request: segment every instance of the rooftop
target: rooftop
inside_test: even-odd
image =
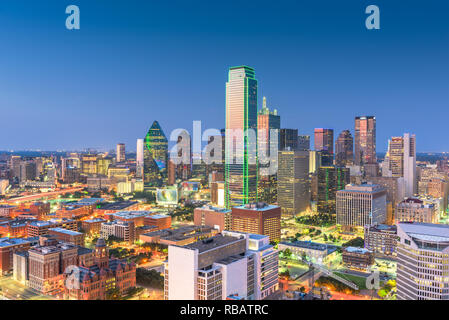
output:
[[[342,250],[344,250],[348,252],[355,253],[363,254],[370,253],[371,251],[367,249],[363,248],[353,247],[347,247]]]
[[[285,245],[298,247],[313,250],[322,251],[326,251],[330,253],[336,250],[336,247],[332,245],[323,244],[309,241],[301,241],[297,240],[299,241],[287,242],[280,242],[280,244],[284,244]]]
[[[56,228],[50,228],[49,230],[57,232],[62,233],[73,236],[79,235],[83,234],[81,232],[73,231],[58,227]]]
[[[0,238],[0,247],[6,247],[23,244],[28,243],[30,242],[23,239],[17,238],[10,238],[6,237],[4,238]]]
[[[122,210],[139,202],[135,201],[120,201],[118,202],[108,203],[102,204],[100,209],[103,210]]]
[[[151,215],[155,212],[151,211],[119,211],[121,212],[112,213],[111,215],[116,218],[129,219],[148,216],[149,215]]]
[[[274,209],[279,207],[275,205],[270,205],[266,203],[262,202],[256,202],[258,203],[254,203],[242,205],[234,207],[234,208],[247,210],[260,211],[265,211]]]
[[[437,224],[424,223],[412,222],[400,222],[397,226],[401,229],[411,237],[417,239],[425,241],[434,242],[449,242],[449,225]]]
[[[206,251],[224,246],[237,241],[239,241],[243,238],[238,238],[230,236],[224,236],[220,234],[217,235],[207,239],[197,241],[193,243],[183,246],[185,248],[193,250],[198,250],[200,254],[201,253]]]

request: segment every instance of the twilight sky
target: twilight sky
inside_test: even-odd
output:
[[[243,64],[254,67],[259,84],[259,106],[266,95],[269,108],[277,108],[281,116],[281,127],[299,129],[300,134],[313,134],[313,127],[334,127],[336,137],[344,128],[353,131],[355,115],[375,115],[377,119],[377,151],[384,151],[389,137],[409,132],[417,134],[417,151],[449,151],[448,129],[449,109],[449,2],[445,0],[370,0],[246,1],[228,0],[224,1],[52,0],[1,0],[0,7],[0,150],[39,149],[43,150],[95,148],[109,150],[119,142],[127,143],[127,150],[135,150],[135,139],[144,137],[153,120],[158,120],[167,136],[174,128],[185,128],[192,131],[192,120],[201,120],[204,128],[223,128],[225,115],[225,85],[228,67]],[[381,13],[380,30],[366,30],[365,25],[365,8],[371,4],[378,5]],[[67,30],[65,8],[71,4],[79,5],[81,13],[81,30]]]

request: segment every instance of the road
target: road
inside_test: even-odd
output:
[[[84,186],[69,188],[63,189],[61,190],[42,193],[38,193],[36,194],[19,197],[6,200],[7,204],[18,204],[22,202],[36,201],[37,200],[45,198],[47,199],[50,198],[54,198],[60,195],[67,193],[71,193],[82,190],[86,187],[83,185]]]
[[[11,276],[5,276],[0,278],[0,287],[2,290],[1,294],[5,297],[10,300],[54,300],[56,297],[47,296],[39,294],[39,292],[29,288],[19,282],[15,281]]]

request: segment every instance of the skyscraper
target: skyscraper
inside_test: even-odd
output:
[[[292,216],[308,209],[310,205],[310,194],[309,171],[309,151],[279,151],[278,182],[278,191],[277,195],[278,205],[281,207],[282,215],[287,216]]]
[[[314,141],[315,151],[321,152],[322,161],[322,165],[329,166],[333,165],[333,152],[334,154],[333,145],[333,129],[315,128],[314,133]]]
[[[403,137],[392,137],[388,145],[388,157],[385,158],[388,160],[388,167],[392,177],[404,177],[405,191],[405,196],[408,197],[414,196],[417,192],[416,156],[416,139],[414,134],[405,133]]]
[[[449,300],[448,288],[449,286],[449,279],[447,276],[447,271],[449,267],[448,257],[449,253],[449,226],[438,224],[401,222],[397,226],[397,234],[398,238],[397,245],[397,300]]]
[[[336,214],[336,194],[338,190],[344,189],[346,185],[350,182],[350,174],[348,168],[343,168],[332,166],[323,166],[317,169],[317,210],[319,213]]]
[[[136,148],[136,173],[137,177],[143,177],[144,161],[144,140],[142,139],[137,139]]]
[[[276,201],[277,193],[277,178],[278,154],[280,139],[279,130],[280,132],[280,117],[277,113],[277,110],[270,111],[266,103],[266,98],[263,96],[263,107],[258,114],[258,147],[259,169],[258,196],[260,200],[269,203],[273,203]],[[277,139],[271,134],[273,133],[277,135]]]
[[[405,191],[405,195],[408,197],[415,195],[417,191],[416,163],[416,139],[414,134],[404,133],[404,173]]]
[[[355,165],[364,166],[362,165],[366,164],[376,163],[376,118],[373,116],[357,116],[355,119]]]
[[[144,141],[144,182],[146,186],[155,185],[160,185],[166,174],[166,169],[168,154],[168,141],[158,122],[154,121],[147,134]]]
[[[389,146],[388,153],[388,157],[389,165],[388,167],[391,172],[391,177],[402,177],[404,173],[404,141],[403,137],[392,137],[388,145]]]
[[[116,162],[121,163],[119,162],[124,162],[126,158],[125,151],[125,145],[126,144],[120,143],[117,144],[116,155]]]
[[[299,135],[298,138],[298,150],[301,151],[309,151],[310,149],[310,136],[308,135]]]
[[[235,205],[251,203],[257,201],[258,197],[257,192],[258,177],[257,136],[257,81],[255,77],[254,69],[247,66],[230,67],[226,87],[226,118],[225,161],[225,181],[226,185],[225,199],[226,207],[229,208]]]
[[[353,155],[353,138],[349,130],[343,130],[339,135],[335,143],[335,161],[337,166],[343,166],[350,165],[354,162]]]
[[[280,145],[279,150],[296,150],[298,147],[298,129],[287,129],[283,128],[285,129],[280,129]]]
[[[276,148],[276,155],[279,147],[280,137],[279,133],[280,127],[280,117],[277,113],[277,110],[270,111],[266,104],[266,97],[263,97],[263,105],[262,109],[258,112],[258,153],[259,157],[263,154],[269,155],[271,148],[271,133],[273,129],[278,132],[277,146],[272,146]]]

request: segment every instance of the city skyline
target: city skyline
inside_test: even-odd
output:
[[[447,59],[449,34],[445,17],[448,4],[441,2],[423,8],[413,1],[404,6],[398,2],[377,1],[382,13],[382,28],[372,33],[364,27],[364,4],[321,4],[294,4],[288,1],[277,4],[263,2],[256,10],[258,18],[251,25],[242,13],[235,13],[233,24],[228,26],[227,17],[238,4],[231,1],[227,7],[217,4],[198,10],[199,4],[190,6],[180,3],[186,16],[178,14],[168,19],[169,8],[164,4],[138,4],[132,1],[125,8],[115,3],[104,9],[97,3],[79,1],[82,19],[81,30],[70,32],[64,28],[64,8],[49,1],[37,4],[14,0],[0,16],[3,26],[1,33],[8,45],[0,55],[5,64],[0,81],[3,91],[0,103],[4,117],[22,121],[6,121],[0,129],[0,135],[9,139],[0,144],[1,150],[67,150],[91,148],[110,150],[120,141],[131,147],[154,120],[159,121],[165,133],[181,127],[191,131],[192,121],[201,120],[204,128],[225,128],[225,97],[223,88],[228,68],[234,65],[249,65],[256,70],[261,84],[258,93],[258,109],[262,108],[262,97],[267,96],[269,107],[278,109],[282,128],[299,129],[299,134],[313,136],[313,128],[332,128],[336,134],[348,128],[354,134],[353,117],[364,114],[377,116],[377,151],[386,151],[388,138],[412,131],[417,137],[417,152],[443,152],[449,150],[449,143],[444,137],[444,114],[448,102],[446,76],[449,66]],[[431,121],[424,120],[420,115],[430,108]],[[227,50],[230,41],[245,50]],[[19,52],[21,64],[16,63],[15,52]],[[415,19],[419,12],[428,19]],[[16,30],[14,39],[6,30]],[[254,38],[250,45],[244,41],[249,37]]]

